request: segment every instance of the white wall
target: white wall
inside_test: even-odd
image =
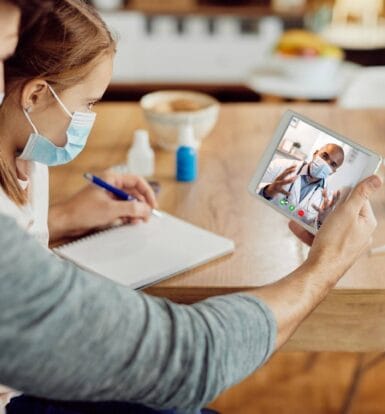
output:
[[[113,77],[113,82],[195,83],[243,83],[257,65],[261,63],[269,53],[281,34],[281,27],[280,20],[274,17],[262,19],[259,24],[259,31],[255,34],[242,34],[239,29],[239,22],[237,18],[221,17],[215,18],[214,33],[210,34],[208,28],[208,18],[204,16],[198,17],[188,17],[184,24],[185,30],[182,34],[177,32],[177,20],[169,16],[159,16],[153,22],[151,34],[146,29],[146,17],[139,13],[119,11],[110,13],[103,13],[103,17],[111,29],[118,34],[120,38]]]

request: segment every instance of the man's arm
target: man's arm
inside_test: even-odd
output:
[[[290,337],[301,323],[326,296],[329,292],[363,252],[367,250],[371,242],[371,237],[377,225],[369,200],[370,196],[381,187],[382,183],[378,176],[372,176],[360,183],[354,190],[348,200],[337,206],[334,212],[330,214],[315,237],[295,222],[290,223],[291,230],[304,242],[312,246],[308,258],[302,266],[285,278],[274,284],[249,292],[254,296],[263,300],[273,312],[278,324],[277,348],[284,344]]]
[[[264,363],[275,349],[276,327],[272,314],[262,301],[251,296],[235,295],[214,298],[189,306],[175,304],[167,300],[151,297],[82,271],[73,265],[57,258],[15,225],[12,219],[1,216],[0,252],[0,382],[29,394],[54,399],[79,400],[129,400],[160,408],[176,407],[187,412],[193,412],[213,399],[226,388],[240,381]]]
[[[347,202],[337,207],[325,222],[313,243],[313,247],[305,264],[290,275],[275,284],[245,293],[212,298],[194,305],[177,305],[163,299],[150,297],[81,271],[69,263],[57,259],[21,230],[9,219],[1,218],[0,262],[0,382],[34,395],[50,398],[73,400],[130,400],[160,408],[175,407],[191,413],[213,399],[226,388],[240,381],[261,365],[271,354],[275,347],[280,347],[321,300],[367,246],[376,224],[368,199],[369,195],[381,185],[380,179],[371,177],[358,186]],[[301,239],[311,241],[309,234],[303,234]],[[279,327],[277,338],[274,319]]]

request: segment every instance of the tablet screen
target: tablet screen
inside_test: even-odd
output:
[[[290,216],[294,216],[306,224],[316,229],[320,227],[328,215],[335,207],[339,200],[346,198],[350,191],[361,179],[370,159],[370,155],[305,122],[297,117],[293,116],[260,182],[255,190],[257,195],[274,204]]]

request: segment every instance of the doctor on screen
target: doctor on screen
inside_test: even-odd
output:
[[[276,159],[271,162],[257,190],[264,198],[285,209],[287,209],[298,216],[302,221],[311,226],[319,228],[328,215],[333,209],[337,203],[340,197],[340,191],[330,193],[327,188],[327,179],[339,169],[344,161],[344,151],[339,145],[330,143],[324,146],[315,152],[311,161],[307,163],[299,161],[284,159]]]

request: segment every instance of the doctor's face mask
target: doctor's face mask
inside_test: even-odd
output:
[[[310,163],[310,175],[315,178],[321,179],[325,179],[330,175],[334,172],[333,171],[329,164],[319,156],[316,156]]]

